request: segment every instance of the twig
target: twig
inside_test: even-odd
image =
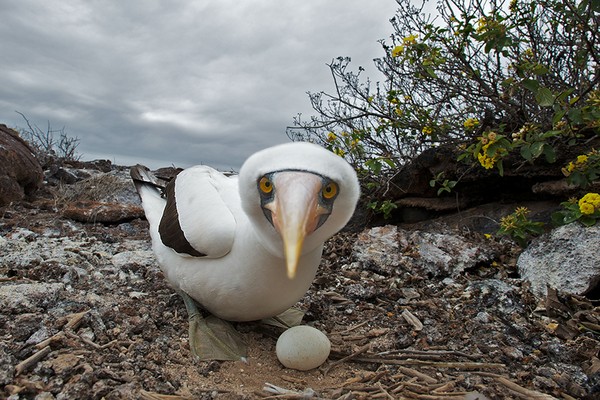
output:
[[[111,346],[118,341],[115,339],[103,345],[100,345],[92,341],[74,333],[69,331],[66,331],[66,335],[72,338],[78,339],[82,341],[82,342],[95,348],[96,349],[104,349]]]
[[[360,323],[346,329],[346,330],[338,332],[341,335],[348,333],[352,331],[365,325],[370,321],[367,320]]]
[[[54,342],[62,339],[66,336],[65,335],[63,331],[60,331],[52,336],[40,342],[35,345],[36,348],[41,349],[50,345]]]
[[[386,397],[392,400],[394,400],[394,398],[383,386],[379,381],[377,384],[382,392],[386,395]]]
[[[331,363],[323,372],[323,375],[327,375],[330,370],[334,367],[345,362],[358,356],[362,354],[370,349],[370,344],[368,344],[358,349],[356,352],[336,361]]]
[[[372,357],[363,357],[359,358],[353,358],[354,361],[372,363],[376,363],[390,365],[401,365],[405,366],[410,365],[429,366],[439,368],[454,368],[467,370],[476,369],[498,369],[505,368],[505,364],[495,363],[463,362],[442,362],[419,360],[409,359],[403,360]]]
[[[16,365],[15,370],[15,375],[19,375],[26,370],[36,364],[45,357],[51,352],[51,348],[48,346],[46,346],[18,364]]]
[[[526,399],[537,400],[558,400],[555,397],[533,390],[525,388],[503,377],[499,377],[495,380],[508,388],[513,391],[518,395]]]
[[[479,359],[482,357],[479,355],[469,354],[464,352],[451,350],[396,350],[392,351],[381,352],[377,354],[381,356],[386,355],[401,357],[410,355],[415,356],[430,356],[428,357],[437,356],[457,356],[466,358],[471,359]]]
[[[264,392],[276,394],[273,396],[263,397],[266,399],[307,399],[312,398],[316,396],[316,392],[309,388],[305,389],[304,392],[300,392],[294,391],[279,387],[275,385],[266,382],[263,388]]]
[[[79,325],[84,316],[88,314],[90,310],[86,311],[72,314],[68,316],[68,322],[65,324],[64,329],[76,329]]]
[[[406,375],[418,378],[429,384],[434,384],[438,383],[438,381],[428,375],[407,367],[402,366],[398,366],[398,371]]]
[[[140,395],[141,399],[148,400],[185,400],[190,398],[177,395],[165,395],[157,393],[145,391],[144,389],[140,390]]]

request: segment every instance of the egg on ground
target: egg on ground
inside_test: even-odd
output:
[[[278,339],[276,346],[276,353],[279,360],[285,367],[298,370],[304,371],[316,368],[325,362],[330,353],[331,345],[329,340],[325,334],[317,329],[306,325],[301,325],[290,328],[283,332]]]

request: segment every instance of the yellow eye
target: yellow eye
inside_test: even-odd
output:
[[[266,194],[271,193],[273,189],[273,185],[271,181],[266,177],[262,177],[259,182],[259,187],[262,192]]]
[[[323,188],[322,193],[322,194],[325,199],[330,199],[334,198],[337,195],[338,191],[338,187],[336,183],[330,182]]]

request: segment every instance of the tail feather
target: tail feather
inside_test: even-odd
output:
[[[130,169],[130,174],[136,188],[137,192],[141,195],[142,188],[146,188],[151,187],[162,194],[164,191],[168,182],[166,180],[156,177],[150,170],[150,169],[143,165],[137,164]]]
[[[132,180],[141,199],[146,217],[151,226],[151,230],[157,229],[167,200],[163,196],[168,181],[157,177],[147,167],[138,164],[131,168],[130,173]]]

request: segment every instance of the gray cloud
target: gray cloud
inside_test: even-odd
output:
[[[172,164],[183,166],[201,163],[224,168],[238,168],[245,158],[258,149],[286,141],[285,128],[297,112],[310,113],[306,91],[330,89],[332,84],[326,64],[338,56],[352,56],[355,67],[362,65],[375,77],[371,60],[382,53],[377,40],[387,38],[391,32],[389,21],[396,8],[395,0],[374,0],[368,3],[358,0],[306,0],[301,2],[288,0],[208,1],[71,1],[22,0],[0,4],[3,69],[0,79],[0,122],[21,128],[25,122],[13,111],[18,110],[43,128],[49,120],[56,129],[65,126],[67,133],[80,138],[79,150],[86,159],[107,158],[121,164],[146,163],[153,167]]]

